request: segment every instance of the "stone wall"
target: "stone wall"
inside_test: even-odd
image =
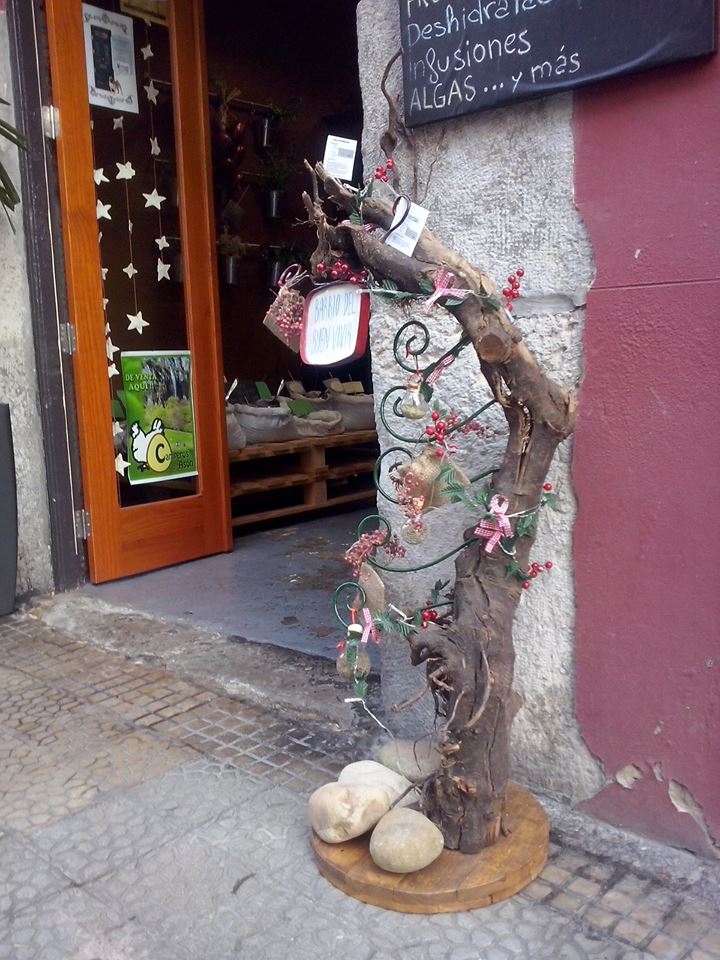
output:
[[[573,202],[572,98],[562,95],[415,129],[420,186],[418,198],[431,212],[428,226],[472,262],[482,264],[499,282],[519,265],[525,269],[524,296],[515,304],[518,324],[546,369],[566,387],[577,387],[582,375],[582,338],[586,292],[593,278],[593,257],[585,230]],[[574,612],[572,532],[576,508],[571,479],[572,445],[564,444],[549,476],[561,496],[561,512],[543,516],[534,556],[539,560],[552,559],[555,569],[523,597],[514,629],[517,654],[516,685],[525,702],[513,728],[514,775],[525,783],[576,802],[593,794],[604,784],[604,774],[579,735],[574,708]],[[400,46],[397,6],[382,0],[362,0],[358,7],[359,59],[365,117],[363,146],[366,168],[371,171],[382,158],[377,144],[387,122],[387,106],[378,86],[386,64]],[[475,358],[467,352],[440,379],[435,395],[440,402],[468,414],[489,398]],[[392,358],[392,336],[405,317],[401,309],[390,307],[374,312],[371,337],[374,387],[378,401],[388,387],[404,381]],[[423,547],[409,548],[405,564],[417,564],[445,553],[458,544],[473,518],[458,504],[428,514],[428,538]],[[424,679],[408,665],[407,650],[399,638],[383,644],[383,691],[388,707],[421,687]],[[471,475],[499,463],[504,438],[504,419],[496,416],[488,417],[488,439],[465,443],[460,465]],[[402,606],[419,606],[438,575],[453,576],[451,559],[441,567],[409,576],[385,575],[390,599]],[[397,732],[414,734],[432,725],[432,704],[427,701],[397,716]],[[460,334],[452,316],[439,309],[428,318],[435,345],[445,350]],[[398,512],[380,497],[380,508],[395,526]],[[390,75],[389,90],[401,91],[399,63]],[[380,428],[383,449],[398,443]],[[406,157],[400,149],[396,155],[401,165]]]
[[[13,218],[14,234],[4,215],[0,216],[0,262],[1,266],[0,325],[0,402],[10,403],[14,441],[18,495],[19,523],[18,594],[50,590],[53,585],[50,549],[50,533],[45,470],[27,278],[27,270],[21,209],[17,208]],[[13,104],[6,12],[0,9],[0,97]],[[20,191],[20,181],[16,149],[5,140],[0,140],[0,158]],[[14,123],[12,107],[0,107],[0,117]]]

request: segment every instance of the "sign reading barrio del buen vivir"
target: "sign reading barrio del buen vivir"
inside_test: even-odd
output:
[[[400,0],[406,121],[411,127],[511,102],[540,96],[715,51],[715,0]]]

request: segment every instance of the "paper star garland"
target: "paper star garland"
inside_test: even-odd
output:
[[[154,56],[151,46],[152,45],[148,43],[146,47],[141,47],[141,51],[143,58],[145,61]]]
[[[129,279],[132,279],[134,275],[138,274],[138,270],[134,266],[131,261],[123,270],[127,275]]]
[[[161,259],[157,259],[157,278],[158,282],[163,279],[170,279],[169,270],[170,272],[170,263],[164,263]]]
[[[159,250],[160,251],[171,246],[164,235],[154,240],[157,245]]]
[[[107,336],[106,341],[106,354],[109,362],[113,362],[113,357],[115,352],[118,352],[119,348],[114,345],[112,341],[111,336]]]
[[[144,89],[146,92],[148,100],[152,102],[155,105],[157,105],[157,98],[159,93],[159,89],[155,87],[153,79],[151,79],[149,84],[144,86]]]
[[[134,330],[141,334],[142,334],[143,328],[149,326],[149,322],[145,321],[142,315],[142,311],[138,311],[138,313],[134,315],[126,314],[127,317],[130,322],[128,327],[128,331]]]
[[[96,207],[96,217],[98,220],[102,218],[112,219],[110,214],[111,204],[104,204],[99,200],[97,200]]]
[[[125,460],[121,453],[116,456],[115,461],[115,466],[116,472],[124,477],[126,469],[130,466],[129,462]]]
[[[146,201],[145,208],[154,207],[160,210],[162,202],[166,201],[166,197],[158,194],[157,188],[154,188],[150,194],[142,193]]]
[[[121,435],[124,431],[123,425],[118,421],[113,420],[112,427],[113,435],[116,436]]]
[[[104,168],[100,167],[102,168],[94,169],[93,174],[96,185],[99,185],[104,182],[109,182],[109,180],[104,174]]]
[[[110,334],[110,324],[106,322],[104,330],[106,336]]]
[[[152,156],[159,156],[161,152],[157,137],[150,137],[150,151]]]
[[[129,161],[123,163],[115,162],[118,169],[116,180],[129,180],[133,178],[136,172],[133,167],[131,162]]]
[[[121,116],[113,118],[113,130],[123,129],[123,118],[124,117]]]
[[[103,300],[103,310],[107,310],[106,309],[109,302],[109,299],[104,297]]]
[[[110,379],[115,376],[119,376],[119,372],[115,363],[111,363],[108,367],[108,378]]]

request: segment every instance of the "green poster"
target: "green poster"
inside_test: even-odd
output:
[[[158,351],[148,352],[121,352],[121,363],[127,421],[128,479],[131,484],[143,484],[198,475],[191,387],[191,355],[189,351]]]

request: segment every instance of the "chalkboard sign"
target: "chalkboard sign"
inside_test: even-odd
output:
[[[589,84],[615,76],[713,52],[715,48],[715,0],[449,0],[400,0],[406,123],[414,126]]]

